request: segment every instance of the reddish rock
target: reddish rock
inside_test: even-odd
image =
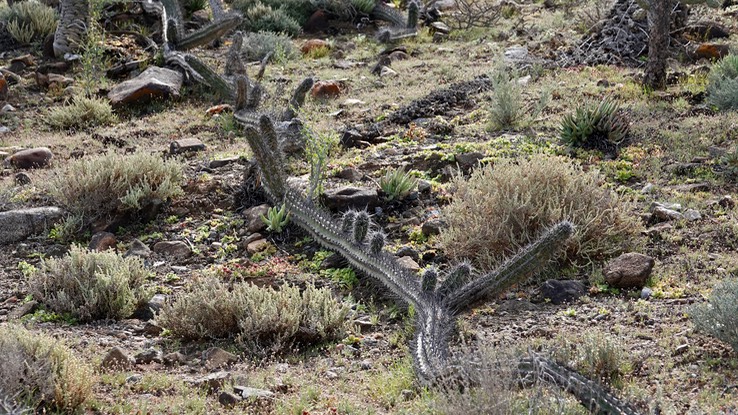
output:
[[[164,68],[154,67],[150,67],[135,78],[121,83],[117,85],[107,93],[112,105],[116,106],[145,103],[154,98],[172,97],[177,98],[183,81],[183,75],[177,71]]]
[[[314,84],[311,90],[311,97],[318,99],[337,98],[341,93],[340,85],[334,81],[319,81]]]
[[[700,59],[717,60],[722,58],[728,55],[730,51],[728,45],[720,44],[705,43],[698,46],[694,52],[695,59]]]
[[[603,270],[603,275],[606,281],[610,286],[618,288],[642,288],[650,276],[655,263],[655,260],[649,256],[637,253],[626,253],[610,261]]]
[[[310,33],[317,33],[325,31],[329,29],[330,25],[327,14],[324,10],[318,10],[312,14],[305,24],[303,28],[305,32]]]
[[[4,77],[2,73],[0,73],[0,102],[8,101],[7,100],[9,91],[8,84]]]
[[[330,48],[329,43],[324,40],[318,39],[312,39],[307,41],[303,44],[301,48],[301,52],[305,55],[310,53],[321,48]]]
[[[104,251],[113,248],[115,248],[117,244],[117,240],[114,234],[108,232],[99,232],[92,236],[88,248],[91,250],[100,251]]]
[[[44,167],[48,165],[53,157],[53,153],[46,147],[38,147],[19,151],[6,158],[5,163],[19,169],[26,169]]]

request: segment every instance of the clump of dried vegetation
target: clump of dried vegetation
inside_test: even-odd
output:
[[[52,8],[35,0],[19,2],[14,3],[9,7],[0,11],[0,22],[3,22],[7,30],[15,41],[23,45],[28,45],[34,42],[41,42],[56,29],[58,18],[56,11]]]
[[[91,158],[72,161],[61,168],[48,184],[48,191],[53,198],[70,213],[73,222],[82,223],[83,227],[100,221],[106,221],[121,215],[134,213],[154,204],[160,204],[183,193],[180,184],[183,177],[183,167],[177,160],[163,160],[157,155],[140,152],[130,155],[108,154]]]
[[[29,413],[23,407],[33,408],[38,413],[75,413],[91,395],[92,372],[83,362],[74,356],[71,350],[49,335],[33,333],[18,325],[2,325],[0,331],[0,400],[4,400],[6,404],[0,404],[0,409],[9,409],[11,414]]]
[[[735,318],[738,313],[738,280],[734,279],[730,279],[719,283],[715,286],[707,302],[695,306],[691,309],[690,316],[697,329],[706,333],[728,344],[738,353],[738,319]]]
[[[151,297],[152,293],[145,285],[149,273],[139,257],[124,257],[114,252],[95,252],[73,245],[68,255],[58,259],[52,258],[44,261],[41,267],[32,278],[33,293],[36,299],[52,311],[62,315],[67,315],[80,321],[89,321],[101,319],[120,319],[128,317],[141,305],[146,303]]]
[[[584,171],[581,166],[562,156],[535,155],[527,159],[501,159],[492,164],[476,169],[468,179],[457,177],[453,182],[454,193],[452,202],[443,210],[449,226],[440,236],[440,245],[454,259],[468,259],[483,270],[493,269],[505,258],[529,243],[545,228],[563,220],[570,220],[575,226],[575,233],[566,246],[564,260],[572,264],[583,265],[612,255],[634,246],[638,240],[638,233],[642,226],[638,220],[629,214],[630,202],[602,185],[604,180],[596,170]]]
[[[92,97],[76,96],[73,100],[63,107],[55,107],[50,110],[46,121],[51,128],[62,130],[80,128],[88,128],[97,126],[114,124],[117,120],[117,116],[113,112],[112,108],[109,101],[101,98]]]
[[[159,324],[171,331],[172,335],[185,339],[238,338],[239,342],[255,350],[280,351],[294,344],[309,344],[335,339],[343,333],[349,308],[335,299],[328,289],[319,289],[309,285],[302,290],[295,286],[285,285],[276,290],[270,287],[259,287],[247,282],[229,284],[213,278],[204,278],[192,284],[189,288],[163,307],[157,319]]]

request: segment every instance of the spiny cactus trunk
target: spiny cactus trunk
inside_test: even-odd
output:
[[[652,89],[663,89],[666,85],[666,73],[669,43],[670,43],[670,33],[669,33],[671,14],[672,10],[676,3],[672,0],[650,0],[647,13],[649,25],[649,42],[648,61],[645,69],[644,80],[644,85]]]
[[[53,47],[54,54],[57,58],[61,58],[67,53],[72,53],[80,48],[85,36],[89,22],[89,4],[88,0],[61,0],[61,16],[54,36]]]

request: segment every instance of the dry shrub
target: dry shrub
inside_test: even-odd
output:
[[[458,177],[452,182],[456,189],[452,202],[443,210],[449,226],[440,236],[440,244],[447,254],[456,260],[469,259],[478,267],[484,270],[494,269],[501,261],[532,241],[547,227],[563,220],[569,220],[576,226],[575,235],[567,242],[563,261],[577,265],[585,265],[594,260],[602,259],[633,247],[642,225],[638,219],[629,213],[630,201],[619,196],[603,186],[603,179],[596,170],[584,171],[581,166],[564,157],[557,156],[535,155],[528,159],[503,159],[475,170],[469,179]]]
[[[117,122],[117,118],[113,111],[109,101],[101,98],[79,96],[63,107],[54,108],[50,110],[46,121],[52,128],[59,129],[88,128],[103,125],[109,125]]]
[[[56,28],[58,19],[57,13],[54,9],[35,0],[30,0],[12,4],[9,8],[0,11],[0,21],[6,23],[6,28],[13,38],[19,43],[23,45],[27,45],[33,42],[42,42],[46,37],[54,32]]]
[[[149,274],[140,258],[134,257],[124,257],[114,252],[95,252],[73,245],[68,255],[58,259],[53,258],[44,261],[40,269],[33,277],[31,285],[35,298],[51,310],[57,313],[70,316],[81,321],[88,321],[100,319],[122,319],[130,316],[138,306],[143,304],[151,298],[151,290],[143,286]]]
[[[694,306],[690,311],[690,316],[697,329],[714,337],[730,345],[734,351],[738,353],[738,320],[736,317],[738,314],[738,280],[734,279],[728,279],[717,284],[713,289],[706,303],[702,303]]]
[[[48,188],[52,197],[74,217],[82,218],[85,224],[90,224],[125,214],[137,212],[151,204],[160,203],[183,193],[180,184],[183,177],[183,169],[181,164],[175,160],[164,161],[157,155],[142,153],[127,156],[112,154],[69,162],[50,182]]]
[[[237,337],[246,344],[277,351],[294,343],[303,344],[320,342],[335,338],[342,333],[349,308],[335,299],[328,289],[318,289],[309,285],[302,291],[296,286],[282,286],[278,290],[268,287],[260,287],[247,283],[235,283],[231,285],[212,278],[207,278],[196,282],[185,292],[163,307],[156,322],[171,331],[174,336],[186,339],[220,338]]]
[[[586,377],[602,384],[619,388],[623,386],[623,377],[631,370],[632,364],[629,358],[631,352],[616,338],[599,332],[574,336],[558,336],[552,343],[550,348],[553,353],[553,358],[560,363],[575,370]]]
[[[57,411],[63,413],[74,413],[91,396],[92,372],[83,362],[73,356],[72,352],[55,338],[45,335],[32,333],[21,326],[7,325],[0,327],[0,391],[0,397],[12,401],[9,406],[20,412],[19,405],[29,406],[37,409],[38,414],[50,411]]]

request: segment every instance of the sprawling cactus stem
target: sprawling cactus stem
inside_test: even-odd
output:
[[[396,41],[404,38],[416,36],[419,16],[419,4],[415,1],[411,1],[408,5],[408,14],[407,19],[396,9],[388,6],[379,0],[370,14],[376,19],[390,22],[390,27],[382,29],[377,33],[376,38],[380,43],[386,43]]]
[[[417,1],[412,0],[408,5],[408,16],[407,21],[406,28],[410,29],[417,30],[418,21],[419,17],[419,6]]]
[[[370,220],[368,213],[366,211],[358,212],[355,218],[353,226],[353,239],[355,243],[359,245],[363,243],[369,230]]]
[[[89,4],[88,0],[61,0],[61,16],[54,36],[53,47],[55,57],[62,57],[67,53],[77,50],[81,45],[89,23]]]
[[[282,121],[288,121],[294,119],[296,116],[297,111],[301,108],[304,103],[307,94],[313,86],[314,82],[313,78],[305,78],[296,89],[293,94],[290,100],[288,107],[285,111],[282,116]]]
[[[519,360],[518,367],[518,372],[523,381],[531,381],[537,377],[554,384],[571,393],[579,400],[581,404],[593,413],[603,415],[638,415],[637,411],[627,403],[617,398],[601,386],[571,370],[552,361],[536,355]]]
[[[370,242],[370,250],[372,254],[377,255],[381,252],[384,247],[385,242],[386,238],[385,234],[379,231],[373,233]]]
[[[353,228],[356,215],[356,211],[350,210],[344,213],[342,220],[341,229],[342,233],[348,234]]]
[[[431,293],[435,291],[437,283],[438,276],[437,272],[434,268],[430,268],[425,270],[422,277],[421,284],[422,290],[425,292]]]
[[[373,19],[389,22],[392,26],[401,27],[407,27],[407,22],[405,18],[401,12],[397,9],[388,5],[381,1],[376,1],[375,5],[370,14]]]
[[[209,86],[216,95],[224,99],[233,99],[233,89],[230,82],[215,72],[207,65],[193,55],[187,54],[183,54],[184,60],[191,69],[191,75],[198,77],[197,80]]]
[[[224,17],[192,33],[185,36],[180,36],[175,45],[178,50],[187,50],[210,43],[214,40],[220,38],[239,25],[242,20],[241,15],[233,14]]]

